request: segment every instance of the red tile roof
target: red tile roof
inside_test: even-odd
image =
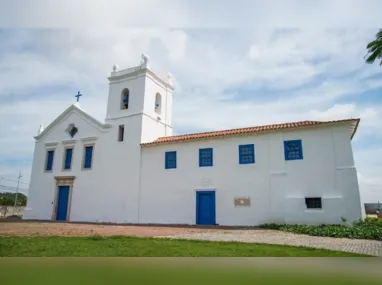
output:
[[[298,128],[319,126],[332,124],[345,123],[352,123],[352,130],[351,134],[350,139],[352,139],[357,129],[360,119],[344,119],[346,120],[326,121],[308,121],[294,122],[279,124],[241,128],[208,132],[179,135],[175,136],[161,137],[154,141],[146,143],[142,143],[143,146],[177,142],[188,141],[192,140],[213,138],[231,136],[244,134],[248,134],[264,132]]]

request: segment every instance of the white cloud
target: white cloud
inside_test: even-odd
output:
[[[47,27],[52,28],[83,27],[96,29],[115,26],[150,27],[209,28],[229,28],[268,27],[277,28],[287,26],[291,27],[322,28],[341,27],[356,28],[376,27],[380,22],[381,3],[377,0],[368,1],[366,6],[363,2],[353,0],[341,0],[333,1],[329,0],[313,1],[293,0],[285,1],[269,0],[265,1],[257,0],[239,0],[223,3],[219,0],[213,0],[206,2],[178,0],[140,0],[139,2],[130,0],[116,0],[111,3],[103,0],[84,0],[80,1],[70,0],[58,3],[52,0],[36,0],[32,2],[25,0],[13,0],[6,4],[0,11],[0,26],[27,27],[35,28]],[[41,11],[49,11],[49,13],[41,13]]]
[[[355,104],[335,104],[335,105],[328,109],[323,111],[313,110],[310,112],[312,117],[318,120],[334,120],[340,118],[346,118],[357,117],[356,106]]]

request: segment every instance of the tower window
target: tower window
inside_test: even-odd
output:
[[[123,90],[121,96],[121,110],[128,109],[129,105],[129,88],[128,90],[127,88]]]
[[[124,139],[124,125],[120,125],[119,127],[118,140],[120,142],[122,142]]]
[[[161,112],[161,97],[160,93],[156,93],[155,98],[155,110],[159,115]]]

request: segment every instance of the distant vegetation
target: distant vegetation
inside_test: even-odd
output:
[[[4,192],[6,193],[0,193],[0,205],[7,206],[14,206],[16,195],[16,193]],[[21,193],[18,193],[17,198],[17,206],[26,206],[27,198],[27,196]]]
[[[345,225],[346,224],[338,225],[289,225],[269,224],[265,224],[260,227],[267,229],[272,229],[300,234],[304,234],[314,236],[332,237],[341,238],[361,239],[378,240],[382,240],[382,219],[372,218],[366,218],[365,220],[356,222],[351,226]]]

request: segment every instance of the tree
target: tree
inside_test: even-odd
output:
[[[380,29],[378,33],[376,35],[376,39],[370,42],[369,42],[367,46],[368,52],[365,57],[367,57],[366,60],[366,62],[370,64],[374,63],[376,59],[381,59],[382,59],[382,29]],[[382,65],[382,60],[381,60],[380,65]]]
[[[13,206],[15,201],[15,198],[16,194],[14,193],[7,192],[5,193],[0,193],[0,205],[11,206]],[[26,204],[27,198],[24,194],[20,193],[18,193],[17,206],[25,206]]]

